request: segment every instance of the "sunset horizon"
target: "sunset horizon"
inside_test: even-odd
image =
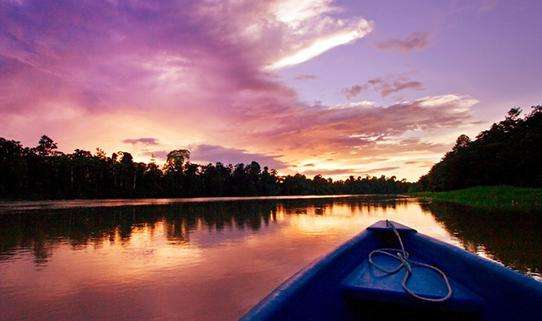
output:
[[[530,105],[540,104],[542,28],[536,17],[541,8],[540,2],[466,1],[442,3],[316,0],[312,1],[165,1],[157,3],[104,1],[88,2],[12,0],[0,2],[0,117],[0,137],[19,141],[26,146],[35,146],[42,134],[52,137],[62,152],[103,149],[108,155],[120,151],[130,152],[136,161],[163,163],[169,150],[189,149],[194,163],[221,162],[227,164],[258,162],[284,175],[297,173],[343,179],[349,176],[383,175],[416,181],[452,147],[461,133],[473,137],[496,121],[501,121],[510,108],[520,106],[528,113]]]
[[[542,233],[542,0],[43,0],[0,0],[0,321],[112,320],[119,321],[354,321],[421,320],[542,321]]]

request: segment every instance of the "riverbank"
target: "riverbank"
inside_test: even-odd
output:
[[[412,195],[424,199],[429,199],[437,201],[451,202],[481,208],[512,210],[542,210],[542,188],[526,188],[507,186],[480,186],[465,189],[443,192],[420,192]]]

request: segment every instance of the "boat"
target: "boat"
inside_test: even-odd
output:
[[[286,281],[250,310],[240,321],[271,321],[308,320],[315,321],[416,320],[447,320],[542,321],[542,282],[505,267],[495,262],[422,234],[411,228],[396,222],[386,220],[377,222],[326,256],[305,268]]]

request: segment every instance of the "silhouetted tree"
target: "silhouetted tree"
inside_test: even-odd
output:
[[[57,149],[57,145],[52,139],[45,135],[42,135],[40,139],[37,146],[35,148],[36,153],[40,156],[48,156],[53,155],[55,150]]]
[[[170,152],[162,169],[152,160],[147,164],[134,161],[133,156],[127,152],[120,151],[108,157],[102,149],[97,148],[94,155],[89,151],[77,149],[71,154],[65,154],[57,150],[57,144],[50,138],[44,135],[40,139],[37,147],[25,148],[19,142],[0,138],[0,198],[49,198],[53,199],[68,198],[154,197],[209,196],[249,195],[341,194],[378,193],[402,193],[407,191],[411,184],[404,181],[396,181],[395,177],[351,177],[344,181],[327,179],[318,174],[312,179],[300,174],[279,177],[276,170],[265,167],[254,161],[248,164],[226,165],[221,163],[201,165],[190,162],[190,151],[181,149]]]
[[[182,149],[178,150],[174,150],[168,153],[166,161],[165,169],[167,172],[170,171],[174,171],[180,173],[182,173],[185,160],[188,161],[190,157],[190,151]]]
[[[539,146],[542,146],[542,106],[534,106],[529,114],[521,118],[521,108],[512,108],[507,114],[504,120],[493,124],[490,129],[483,131],[472,142],[466,134],[459,136],[454,147],[443,157],[441,161],[433,166],[428,174],[421,177],[418,183],[420,189],[438,191],[457,189],[480,185],[509,185],[535,187],[542,187],[542,151]]]

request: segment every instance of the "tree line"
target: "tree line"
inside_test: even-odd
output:
[[[466,135],[459,136],[454,147],[416,183],[411,183],[391,177],[351,176],[344,180],[335,180],[317,175],[311,178],[301,174],[279,176],[276,170],[263,167],[257,162],[235,164],[211,163],[204,165],[190,162],[190,150],[181,149],[170,151],[164,164],[158,165],[153,159],[149,163],[135,162],[130,153],[121,151],[108,156],[99,147],[94,153],[77,148],[73,153],[61,153],[52,139],[44,135],[35,147],[23,147],[19,141],[0,138],[0,199],[49,199],[167,197],[281,195],[332,194],[397,194],[415,190],[430,191],[444,191],[482,185],[509,185],[542,188],[542,106],[534,106],[530,113],[521,118],[522,111],[518,108],[512,108],[503,121],[494,123],[489,130],[482,131],[473,141]]]
[[[23,147],[19,141],[0,138],[0,199],[54,199],[164,197],[227,196],[331,194],[394,194],[406,192],[412,184],[394,177],[357,177],[351,176],[345,180],[334,180],[317,175],[311,178],[301,174],[279,176],[276,170],[265,167],[254,161],[248,164],[225,165],[219,162],[203,165],[191,162],[189,150],[181,149],[170,151],[165,162],[161,167],[153,159],[148,163],[134,161],[133,156],[127,152],[118,152],[108,156],[99,148],[93,153],[87,150],[77,149],[72,153],[61,153],[52,139],[44,135],[35,147]]]
[[[521,117],[522,112],[521,108],[512,108],[507,114],[504,120],[493,124],[488,130],[482,131],[473,141],[466,135],[459,136],[454,147],[444,156],[440,162],[434,165],[428,173],[420,178],[418,182],[418,188],[422,190],[437,191],[442,191],[458,189],[482,185],[507,185],[527,187],[542,187],[542,106],[534,106],[527,115]]]

